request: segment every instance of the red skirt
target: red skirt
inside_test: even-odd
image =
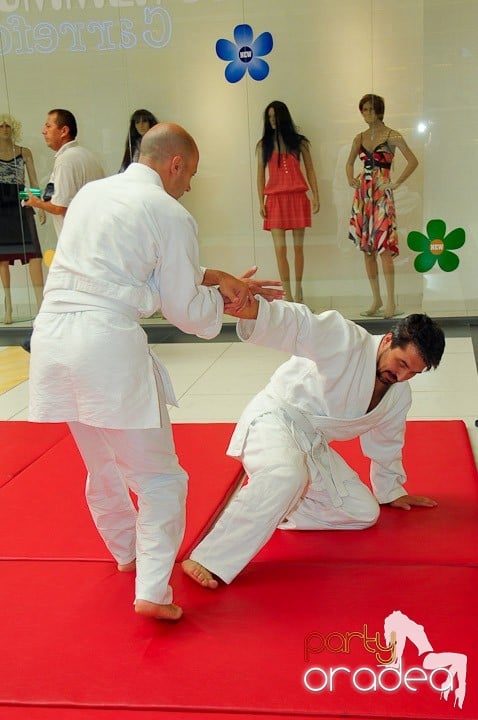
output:
[[[298,229],[307,227],[311,227],[311,203],[305,191],[293,193],[280,193],[268,195],[265,204],[266,214],[263,225],[264,230],[280,229],[287,230]]]

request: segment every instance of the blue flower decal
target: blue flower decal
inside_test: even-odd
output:
[[[219,58],[228,62],[225,72],[226,80],[231,83],[235,83],[242,79],[247,71],[254,80],[260,81],[266,78],[269,73],[269,64],[260,58],[270,53],[273,47],[272,35],[268,32],[263,32],[253,41],[253,29],[247,24],[241,24],[234,28],[234,43],[226,39],[219,39],[216,44],[216,53]]]

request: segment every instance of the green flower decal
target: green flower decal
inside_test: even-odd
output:
[[[429,221],[426,228],[428,237],[418,231],[411,231],[408,235],[407,242],[409,247],[414,251],[420,253],[415,259],[414,266],[416,271],[422,273],[429,271],[437,261],[439,266],[443,271],[448,272],[455,271],[459,264],[459,257],[452,251],[462,247],[465,242],[465,230],[462,228],[456,228],[446,235],[446,225],[444,221],[440,219],[434,219]]]

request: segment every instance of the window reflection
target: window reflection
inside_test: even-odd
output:
[[[69,108],[78,120],[79,142],[98,157],[106,174],[114,174],[137,153],[137,139],[127,124],[137,110],[184,125],[198,141],[201,156],[194,190],[182,200],[199,222],[202,265],[224,267],[236,274],[257,263],[263,276],[275,277],[281,272],[269,229],[264,229],[257,189],[257,140],[263,136],[263,110],[277,98],[289,108],[301,134],[308,139],[320,196],[320,213],[312,217],[303,239],[304,269],[299,292],[290,296],[306,301],[315,312],[335,307],[352,319],[380,317],[417,310],[434,315],[477,316],[476,259],[472,243],[475,219],[467,196],[473,180],[476,116],[475,61],[472,31],[478,20],[478,6],[474,0],[465,0],[458,6],[451,0],[343,0],[339,4],[302,0],[265,0],[259,5],[251,0],[215,1],[135,0],[0,0],[0,89],[4,102],[1,111],[23,122],[20,146],[30,149],[37,173],[37,183],[27,177],[24,181],[45,191],[55,161],[40,132],[49,108]],[[351,212],[357,187],[350,187],[345,170],[354,136],[369,132],[356,107],[364,93],[386,98],[385,126],[397,134],[388,137],[393,158],[372,158],[372,174],[385,176],[385,167],[378,172],[377,162],[390,162],[389,175],[393,189],[398,255],[388,248],[378,258],[377,267],[368,268],[365,251],[356,252],[349,238]],[[216,54],[217,40],[234,37],[234,28],[248,23],[255,38],[269,32],[274,44],[267,56],[268,74],[259,81],[247,72],[236,82],[226,81],[223,61]],[[467,233],[457,268],[444,272],[437,263],[424,274],[414,268],[415,253],[406,242],[410,232],[426,233],[428,222],[438,219]],[[39,274],[31,275],[30,243],[22,220],[22,261],[9,265],[13,323],[30,323],[36,312]],[[51,216],[41,226],[39,213],[33,220],[43,257],[50,259],[57,244]],[[416,171],[403,178],[410,166],[408,150],[420,161]],[[365,168],[358,152],[354,169],[355,178]],[[396,255],[391,265],[383,267],[388,252]],[[380,280],[380,294],[375,293],[375,272]],[[363,147],[376,151],[371,139]],[[372,194],[381,189],[370,182]],[[291,269],[293,283],[300,274]],[[49,267],[39,262],[44,276]]]

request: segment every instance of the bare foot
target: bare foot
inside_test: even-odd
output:
[[[135,605],[135,612],[146,617],[149,617],[154,619],[176,621],[180,619],[183,613],[182,608],[174,604],[158,604],[145,600],[136,600]]]
[[[126,564],[118,564],[117,567],[118,571],[123,572],[132,572],[136,570],[136,561],[135,559],[130,562]]]
[[[190,559],[186,559],[182,564],[183,571],[196,582],[204,587],[211,589],[216,589],[218,586],[218,582],[213,576],[210,571],[199,563]]]

